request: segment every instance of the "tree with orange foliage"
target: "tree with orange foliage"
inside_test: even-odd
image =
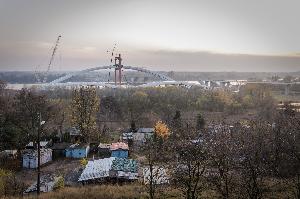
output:
[[[170,135],[170,131],[167,125],[161,121],[158,121],[155,125],[154,127],[155,133],[157,136],[163,139],[167,139],[169,136]]]
[[[153,136],[146,138],[146,142],[143,146],[142,150],[145,156],[146,160],[145,164],[146,166],[149,170],[149,182],[146,186],[149,194],[149,198],[152,199],[156,198],[157,193],[157,189],[159,185],[156,180],[160,178],[161,173],[156,171],[163,169],[164,169],[164,164],[167,160],[167,146],[169,146],[165,143],[168,142],[168,138],[170,134],[170,131],[167,125],[161,121],[159,121],[155,124],[154,129],[154,136]]]

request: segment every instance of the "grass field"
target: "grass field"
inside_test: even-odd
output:
[[[134,184],[116,185],[90,185],[75,187],[66,187],[59,190],[47,193],[42,193],[39,198],[42,199],[144,199],[149,198],[147,192],[147,188],[139,183],[132,183]],[[268,199],[288,199],[295,198],[292,186],[290,181],[282,180],[266,179],[265,182],[268,188],[264,189],[263,198]],[[185,198],[180,191],[171,187],[160,187],[157,191],[156,198],[160,199]],[[215,198],[219,198],[218,194],[212,190],[206,190],[202,192],[202,193],[200,198],[211,199]],[[1,199],[19,199],[23,198],[30,199],[37,199],[36,195],[28,195],[21,197],[7,197]],[[233,198],[239,198],[242,196],[237,196]]]

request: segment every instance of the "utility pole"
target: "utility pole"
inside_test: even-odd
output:
[[[41,122],[41,114],[39,111],[38,116],[38,125],[37,140],[37,145],[38,159],[37,174],[37,195],[41,194],[40,193],[40,138],[41,124],[42,120]]]
[[[42,125],[46,124],[45,123],[45,121],[42,121],[42,116],[40,111],[38,114],[38,122],[37,139],[37,152],[38,157],[37,174],[37,195],[40,195],[40,172],[41,174],[40,169],[40,136],[42,128]]]

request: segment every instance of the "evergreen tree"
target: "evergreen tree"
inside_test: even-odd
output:
[[[96,93],[96,92],[95,88],[90,87],[86,88],[82,87],[81,88],[73,91],[73,97],[71,106],[72,118],[72,122],[80,131],[85,141],[90,142],[92,135],[96,128],[96,114],[99,108],[99,99]]]
[[[137,132],[136,125],[135,121],[133,119],[131,122],[131,129],[130,127],[131,132]]]
[[[205,126],[205,121],[202,115],[200,113],[198,114],[196,119],[197,119],[196,124],[196,128],[199,132],[199,130],[203,130]]]
[[[172,120],[173,125],[172,126],[176,129],[180,129],[182,126],[181,112],[177,110],[174,117],[173,118],[173,122]]]

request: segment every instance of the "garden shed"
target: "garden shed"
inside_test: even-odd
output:
[[[72,145],[70,143],[62,142],[63,143],[58,143],[52,144],[54,145],[50,148],[52,148],[53,158],[54,159],[60,158],[61,157],[65,157],[66,155],[66,149]]]
[[[127,144],[123,142],[118,142],[116,143],[112,143],[110,147],[111,155],[111,157],[124,158],[128,158],[129,150],[128,144]]]
[[[37,168],[38,164],[38,159],[37,150],[32,149],[28,149],[23,151],[22,160],[24,169],[25,168]],[[52,149],[46,148],[47,149],[42,148],[40,152],[40,164],[42,165],[48,162],[52,161]]]
[[[102,158],[106,158],[111,156],[110,148],[110,144],[104,143],[100,143],[98,147],[98,155]]]
[[[67,148],[66,149],[66,157],[75,158],[86,158],[88,155],[90,149],[89,144],[77,144],[79,143],[71,145]]]

